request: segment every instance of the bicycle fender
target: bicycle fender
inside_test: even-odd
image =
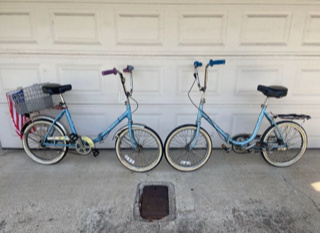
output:
[[[278,125],[283,123],[287,123],[287,122],[296,124],[297,125],[306,133],[304,127],[303,129],[302,125],[294,121],[284,120],[283,121],[279,121],[275,123]],[[260,141],[262,142],[263,141],[266,134],[269,130],[275,126],[276,125],[270,125],[264,132],[262,136],[261,137]]]
[[[112,139],[113,140],[119,137],[120,134],[125,130],[129,128],[127,125],[122,127],[114,134],[114,135]],[[140,128],[145,128],[146,126],[145,124],[135,123],[131,126],[133,127]]]
[[[49,116],[41,115],[38,116],[36,116],[26,122],[21,130],[22,135],[23,134],[25,129],[26,129],[27,126],[33,122],[41,120],[50,121],[48,122],[53,122],[54,120],[55,119]],[[62,130],[67,136],[68,134],[65,128],[60,122],[56,122],[56,123]]]

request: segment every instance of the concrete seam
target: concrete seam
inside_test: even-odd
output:
[[[291,183],[286,179],[284,175],[282,175],[282,177],[285,182],[286,183],[293,189],[297,191],[299,193],[308,198],[313,204],[317,211],[318,212],[320,213],[320,208],[310,196],[303,192],[299,189],[297,188]]]

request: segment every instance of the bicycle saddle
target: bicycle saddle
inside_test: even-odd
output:
[[[61,94],[72,89],[72,85],[68,84],[67,85],[63,85],[52,83],[44,85],[42,87],[43,92],[49,94]]]
[[[288,91],[289,90],[285,87],[281,86],[268,86],[258,85],[258,86],[257,90],[263,93],[265,96],[270,97],[280,98],[286,96]]]

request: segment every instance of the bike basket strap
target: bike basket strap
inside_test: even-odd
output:
[[[270,97],[280,98],[286,96],[288,91],[289,90],[285,87],[281,86],[268,86],[258,85],[258,86],[257,90],[263,93],[265,96]]]
[[[7,92],[7,94],[12,100],[12,102],[17,113],[21,115],[53,107],[53,103],[51,95],[48,94],[43,92],[42,87],[44,85],[48,85],[43,83],[41,84],[34,84],[34,85],[16,90],[15,91]]]
[[[103,76],[112,74],[116,75],[117,73],[117,69],[115,68],[111,69],[113,70],[108,70],[102,71],[102,74]]]

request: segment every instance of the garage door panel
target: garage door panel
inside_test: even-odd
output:
[[[241,40],[240,45],[284,45],[284,46],[288,45],[289,34],[291,29],[292,13],[290,12],[268,11],[253,11],[249,12],[244,12],[243,14],[241,34]]]
[[[14,90],[18,87],[23,87],[32,85],[35,83],[39,83],[44,82],[44,80],[40,72],[40,65],[38,64],[28,64],[30,65],[22,64],[0,64],[0,94],[1,94],[0,98],[0,102],[6,102],[6,100],[5,96],[6,92]]]
[[[303,126],[307,133],[308,139],[308,147],[311,148],[319,148],[319,139],[320,135],[319,130],[320,118],[318,114],[315,115],[314,114],[310,122],[308,122],[305,124]]]
[[[103,106],[92,106],[84,105],[80,107],[78,106],[71,106],[69,110],[70,110],[72,117],[73,122],[76,128],[78,134],[81,135],[90,136],[88,137],[94,138],[108,126],[111,122],[112,114],[108,114],[107,109],[102,107]],[[66,123],[65,121],[65,125],[67,125]]]
[[[320,78],[319,80],[320,74],[320,69],[317,67],[310,67],[306,68],[301,68],[298,70],[296,79],[295,83],[295,87],[293,91],[293,96],[297,96],[297,97],[301,96],[308,97],[315,96],[319,96],[320,94],[319,89],[320,91]]]
[[[107,58],[102,58],[73,60],[73,58],[53,59],[49,57],[40,59],[33,57],[32,64],[29,63],[30,57],[20,58],[24,62],[14,63],[15,58],[9,63],[10,59],[3,59],[3,64],[0,59],[0,76],[2,84],[1,92],[4,93],[19,86],[25,87],[40,82],[56,82],[64,84],[69,83],[73,85],[72,94],[67,93],[69,103],[112,104],[122,102],[123,98],[118,97],[123,92],[118,76],[111,75],[107,76],[101,76],[101,70],[110,69],[114,67],[123,68],[128,64],[136,66],[133,72],[134,84],[134,95],[140,103],[166,103],[170,104],[177,103],[189,103],[187,94],[194,80],[192,66],[194,59],[146,58],[141,57],[137,61],[120,57],[114,62]],[[294,104],[317,103],[320,99],[318,91],[320,83],[318,81],[320,71],[317,65],[318,59],[273,59],[263,58],[252,60],[251,58],[238,60],[237,58],[226,58],[226,65],[209,69],[208,75],[207,103],[214,103],[228,104],[237,103],[261,103],[264,99],[264,95],[256,90],[258,85],[283,85],[289,88],[288,96],[279,102]],[[192,89],[192,98],[198,103],[199,95],[197,85]],[[199,77],[203,86],[204,67],[199,67]],[[197,57],[196,59],[205,63],[210,59],[207,57]],[[129,86],[129,79],[126,73],[128,88]],[[42,62],[42,64],[35,64],[35,62]],[[1,102],[5,102],[3,95]]]
[[[72,84],[72,95],[69,95],[68,102],[73,103],[105,103],[110,97],[114,97],[116,93],[112,93],[112,89],[111,87],[109,93],[106,89],[107,82],[105,78],[101,74],[101,70],[102,65],[94,65],[76,64],[78,65],[70,64],[56,64],[57,73],[57,77],[58,83],[65,84]]]
[[[241,134],[252,134],[256,125],[260,111],[247,110],[252,113],[248,114],[249,113],[233,113],[232,116],[232,126],[231,135],[233,136]],[[263,121],[259,131],[260,136],[269,125],[268,121]]]
[[[256,90],[258,85],[282,85],[290,88],[286,98],[270,100],[270,111],[277,113],[302,113],[309,114],[314,118],[304,124],[309,135],[310,147],[319,146],[319,96],[320,8],[319,2],[292,0],[280,3],[275,1],[216,1],[202,0],[196,3],[182,0],[174,1],[132,1],[133,2],[100,0],[93,4],[87,1],[72,1],[55,3],[51,1],[19,1],[12,0],[0,3],[0,101],[1,119],[0,128],[12,132],[8,125],[9,117],[4,93],[19,86],[27,87],[34,83],[45,82],[72,84],[73,90],[64,95],[72,113],[80,134],[93,136],[102,130],[101,125],[110,125],[125,109],[122,103],[125,99],[119,77],[114,75],[102,76],[100,71],[117,67],[120,71],[128,64],[133,65],[134,90],[133,97],[141,104],[134,116],[134,122],[145,123],[157,131],[164,141],[169,132],[179,124],[195,122],[197,111],[190,102],[187,95],[193,81],[193,64],[195,60],[201,61],[204,65],[198,69],[202,86],[205,66],[210,59],[226,59],[226,64],[209,68],[205,109],[224,130],[232,135],[243,132],[251,133],[260,111],[260,105],[265,101],[265,96]],[[13,131],[12,136],[8,137],[1,130],[0,139],[4,147],[21,147],[21,143]],[[207,122],[202,123],[212,137],[215,148],[223,142]],[[201,97],[196,84],[191,92],[192,100],[198,104]],[[114,142],[109,138],[98,147],[113,147]],[[128,74],[126,74],[127,86],[129,86]],[[55,115],[55,110],[48,113]],[[55,102],[60,101],[54,96]]]
[[[158,11],[152,11],[148,10],[142,11],[141,9],[137,11],[116,11],[115,13],[116,23],[115,27],[116,33],[116,41],[117,45],[163,45],[163,32],[164,28],[163,23],[163,19],[164,17],[162,13]]]
[[[16,133],[13,125],[11,122],[11,117],[8,108],[8,106],[4,104],[0,104],[0,109],[1,129],[1,136],[0,141],[1,139],[1,145],[4,147],[14,147],[18,148],[22,147],[22,141],[21,143],[20,138]]]
[[[152,5],[145,4],[140,6],[116,4],[98,4],[78,3],[77,5],[65,3],[63,9],[59,4],[27,3],[21,4],[18,11],[13,3],[1,3],[1,9],[0,16],[5,20],[1,20],[0,27],[1,34],[0,39],[1,43],[6,44],[12,49],[26,49],[33,53],[40,49],[53,53],[60,51],[71,53],[86,53],[93,52],[101,54],[108,52],[119,53],[133,52],[139,54],[159,53],[166,54],[198,54],[210,54],[214,52],[225,53],[242,53],[259,54],[259,50],[269,54],[305,52],[312,53],[319,50],[320,37],[319,28],[319,15],[320,7],[316,5],[312,6],[304,5],[300,6],[279,4],[276,9],[272,6],[266,5],[262,6],[253,4],[241,5],[223,5],[215,4],[191,6],[183,5],[172,5],[168,8],[166,4]],[[12,28],[21,28],[21,30],[12,30]]]
[[[176,96],[182,97],[186,97],[194,81],[193,75],[194,71],[192,64],[191,65],[182,67],[178,67],[177,88],[176,92]],[[208,78],[210,75],[210,89],[209,87],[206,93],[207,96],[215,96],[219,95],[220,91],[220,87],[219,85],[222,79],[221,71],[219,70],[214,70],[212,69],[208,71]],[[198,74],[202,86],[204,83],[203,79],[204,75],[204,70],[199,68]],[[199,90],[196,82],[195,85],[191,92],[195,95],[199,97],[200,95]]]
[[[32,43],[33,44],[37,42],[36,31],[35,18],[34,11],[28,9],[22,10],[18,10],[13,8],[9,8],[5,9],[0,9],[0,43],[11,43],[28,44]]]
[[[294,72],[291,77],[287,77],[286,81],[290,86],[287,99],[288,101],[293,103],[310,104],[316,104],[320,102],[319,90],[320,88],[319,78],[320,73],[319,66],[319,61],[310,59],[309,61],[305,60],[300,60],[296,66],[296,67],[292,69]]]
[[[100,27],[99,18],[97,12],[91,11],[75,11],[70,9],[68,10],[51,10],[51,29],[53,44],[66,44],[71,45],[84,44],[101,44],[100,31]],[[78,26],[81,25],[81,27]]]
[[[137,110],[139,111],[133,115],[134,123],[137,123],[144,124],[153,129],[157,131],[156,132],[160,134],[162,132],[157,132],[162,128],[161,119],[163,117],[161,112],[154,112],[150,113],[148,110],[144,111],[143,110],[141,111]]]
[[[207,9],[203,9],[197,13],[193,11],[186,12],[180,11],[179,17],[178,28],[178,36],[179,34],[178,42],[178,46],[221,46],[225,45],[226,41],[227,23],[227,12],[223,11],[208,11]]]
[[[275,85],[281,83],[281,79],[283,75],[283,67],[269,66],[270,67],[264,66],[265,67],[259,66],[250,66],[246,67],[238,67],[237,78],[236,76],[235,95],[236,97],[251,96],[257,96],[257,87],[259,84],[268,85]]]
[[[163,66],[143,66],[141,67],[136,67],[134,71],[133,70],[134,75],[133,80],[134,84],[134,96],[141,98],[147,98],[150,96],[156,96],[160,99],[162,97],[164,93],[163,86]],[[128,88],[130,81],[129,76],[127,76],[128,78],[127,80],[128,84]]]
[[[315,46],[320,45],[320,13],[318,12],[307,12],[304,28],[303,35],[303,39],[302,44],[304,45]]]

